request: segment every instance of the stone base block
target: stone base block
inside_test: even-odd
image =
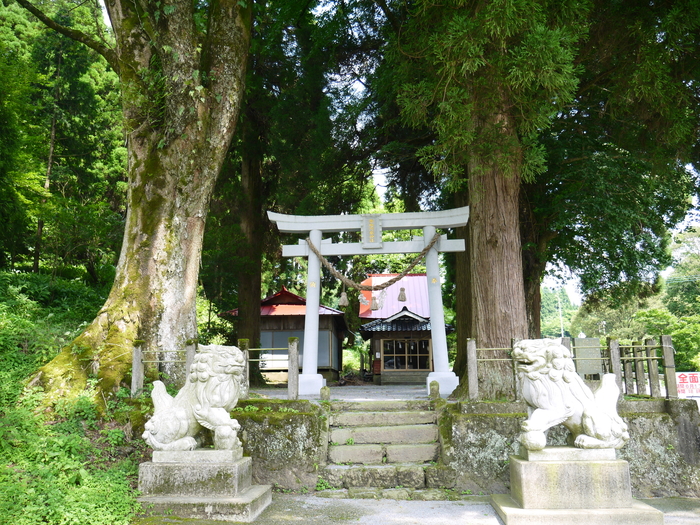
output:
[[[431,372],[426,379],[427,395],[430,395],[430,385],[432,381],[437,381],[439,385],[439,393],[442,398],[449,396],[459,385],[459,379],[454,372]]]
[[[628,462],[621,460],[528,461],[512,455],[510,461],[511,493],[512,498],[522,509],[607,509],[628,507],[632,501]]]
[[[191,464],[212,463],[228,463],[237,461],[243,457],[243,453],[242,446],[233,450],[200,449],[189,451],[153,451],[151,460],[155,463],[187,463]]]
[[[206,520],[236,522],[253,522],[271,502],[271,485],[255,485],[240,493],[235,497],[202,497],[173,495],[169,496],[146,496],[138,498],[146,515],[163,516],[175,516],[180,518]]]
[[[299,375],[298,395],[303,396],[320,396],[320,389],[326,385],[326,379],[320,374],[305,374],[303,373]]]
[[[506,525],[663,525],[663,513],[646,504],[633,500],[626,507],[589,509],[522,509],[508,494],[496,494],[492,496],[491,504]]]
[[[138,490],[147,496],[166,496],[173,495],[185,497],[234,497],[251,486],[252,474],[252,459],[247,457],[234,461],[212,462],[187,462],[163,461],[142,463],[139,467],[139,475]]]

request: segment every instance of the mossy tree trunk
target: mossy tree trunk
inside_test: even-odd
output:
[[[120,76],[128,152],[128,207],[124,238],[115,281],[107,301],[89,328],[40,371],[40,380],[49,394],[48,401],[84,390],[92,376],[97,400],[103,400],[129,377],[134,346],[140,346],[147,356],[175,359],[174,351],[188,350],[197,340],[195,300],[203,234],[210,198],[235,128],[243,95],[246,61],[250,39],[250,5],[236,0],[220,0],[200,5],[189,0],[172,0],[159,8],[151,1],[106,0],[117,44],[113,49],[85,34],[56,25],[30,4],[22,0],[18,2],[31,11],[47,25],[99,51]],[[177,384],[182,366],[165,370]]]

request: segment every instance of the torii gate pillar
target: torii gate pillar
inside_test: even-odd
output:
[[[428,394],[430,390],[431,381],[437,381],[440,386],[440,396],[446,396],[452,393],[459,384],[459,379],[454,372],[449,369],[447,342],[446,337],[439,262],[437,249],[434,245],[428,252],[425,259],[430,315],[434,370],[427,376],[427,384]],[[426,225],[423,229],[425,245],[428,245],[436,232],[436,227]]]
[[[435,212],[401,213],[366,215],[304,216],[284,215],[268,211],[269,220],[276,223],[281,233],[308,233],[310,241],[323,256],[336,255],[368,255],[398,253],[418,253],[431,243],[437,228],[454,228],[466,225],[469,215],[469,207]],[[465,245],[462,239],[448,239],[443,235],[426,255],[426,273],[430,313],[434,371],[429,374],[426,384],[428,395],[431,381],[437,381],[440,386],[440,396],[447,396],[459,385],[459,379],[449,368],[440,277],[438,252],[464,251]],[[305,240],[300,240],[298,245],[283,245],[283,257],[308,257],[308,270],[302,372],[299,377],[299,395],[318,395],[326,380],[318,372],[318,338],[320,295],[320,260],[309,248]],[[393,230],[414,230],[423,228],[423,238],[418,237],[410,241],[382,242],[382,229]],[[344,231],[361,231],[362,243],[335,243],[323,241],[323,232],[339,232]]]
[[[317,395],[326,382],[323,376],[318,373],[318,341],[320,294],[321,287],[320,260],[315,254],[309,253],[308,260],[305,325],[302,361],[302,372],[299,376],[299,395]],[[309,237],[314,246],[320,246],[322,241],[322,232],[318,229],[310,230]]]

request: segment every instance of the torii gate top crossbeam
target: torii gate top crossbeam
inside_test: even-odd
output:
[[[469,206],[449,210],[428,212],[397,213],[357,215],[335,215],[309,216],[287,215],[268,211],[268,218],[277,224],[279,231],[284,233],[307,232],[318,230],[324,232],[361,231],[365,220],[369,217],[379,219],[382,229],[393,230],[421,229],[426,226],[433,226],[437,228],[452,228],[466,226],[469,216]]]

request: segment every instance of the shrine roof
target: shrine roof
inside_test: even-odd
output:
[[[386,319],[399,312],[405,308],[411,312],[427,320],[430,316],[427,280],[425,274],[408,274],[396,283],[381,291],[362,291],[363,295],[367,304],[360,303],[359,315],[360,319]],[[371,274],[361,283],[365,285],[372,285],[383,284],[399,274]],[[372,295],[378,299],[379,310],[371,310]],[[405,288],[406,301],[398,301],[401,287]]]
[[[360,326],[360,335],[366,340],[370,339],[374,333],[381,332],[427,332],[431,331],[431,325],[430,320],[421,316],[417,315],[404,307],[401,311],[390,317],[385,319],[376,319]],[[447,333],[451,333],[454,328],[450,325],[445,325]]]
[[[261,301],[260,316],[304,316],[306,313],[306,299],[291,292],[284,287],[280,291],[267,297]],[[333,308],[319,305],[319,315],[331,315],[344,316],[344,312]],[[238,316],[238,309],[234,309],[223,313],[225,315],[234,317]]]

